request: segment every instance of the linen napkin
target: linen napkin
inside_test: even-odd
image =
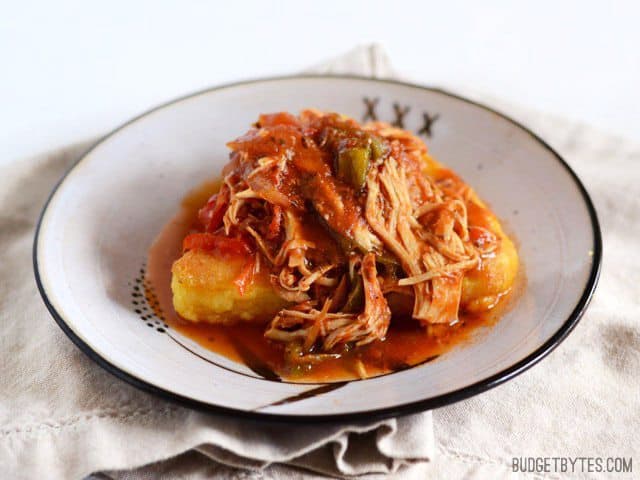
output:
[[[301,425],[266,424],[202,413],[177,406],[140,391],[113,377],[91,361],[68,340],[47,312],[36,290],[31,263],[31,249],[36,220],[47,195],[64,172],[92,142],[86,142],[28,160],[19,160],[2,172],[0,192],[0,355],[0,478],[19,478],[74,479],[95,473],[94,478],[136,479],[141,478],[298,478],[306,472],[335,476],[396,473],[403,477],[421,475],[433,451],[432,416],[429,412],[398,419],[347,424]],[[387,63],[377,48],[360,48],[349,55],[323,66],[324,70],[374,75],[388,73]]]

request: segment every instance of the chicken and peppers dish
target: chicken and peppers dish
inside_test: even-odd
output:
[[[365,378],[417,365],[448,349],[459,335],[498,311],[513,286],[518,270],[518,256],[513,243],[489,208],[460,177],[431,157],[423,141],[411,133],[382,122],[360,123],[343,115],[306,109],[297,116],[287,113],[263,114],[245,134],[227,144],[231,155],[211,196],[193,211],[193,217],[171,269],[171,300],[185,331],[205,330],[205,345],[237,359],[245,352],[282,378],[301,381]]]

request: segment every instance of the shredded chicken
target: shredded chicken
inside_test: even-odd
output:
[[[323,351],[330,351],[337,345],[352,342],[357,346],[364,345],[373,341],[383,339],[388,328],[391,317],[391,313],[381,289],[377,278],[375,254],[366,254],[362,260],[361,273],[364,289],[364,311],[358,315],[350,313],[328,313],[332,302],[328,298],[320,311],[310,307],[304,311],[283,309],[274,319],[265,334],[268,338],[281,341],[292,341],[298,338],[304,342],[304,353],[309,352],[319,338],[323,339],[322,346]]]
[[[327,337],[323,345],[325,349],[330,350],[337,344],[343,344],[349,342],[355,342],[356,346],[364,345],[373,341],[383,339],[387,331],[391,317],[391,312],[381,289],[377,276],[375,254],[370,253],[364,256],[360,270],[362,275],[364,298],[364,309],[353,322],[335,329]]]
[[[334,355],[347,345],[362,346],[385,338],[391,319],[391,311],[384,295],[393,292],[413,298],[413,317],[423,325],[456,323],[464,273],[477,266],[483,256],[495,251],[498,239],[490,230],[468,224],[467,206],[472,192],[462,183],[444,179],[438,182],[420,171],[426,149],[422,142],[408,132],[377,122],[361,128],[351,120],[307,110],[296,120],[303,126],[298,130],[288,127],[293,121],[288,116],[279,122],[265,116],[248,134],[229,144],[234,153],[214,208],[226,205],[220,228],[229,236],[243,236],[254,240],[256,252],[255,270],[270,268],[273,289],[291,305],[277,313],[264,333],[268,339],[286,343],[291,361],[314,361]],[[327,239],[305,225],[322,220]],[[340,163],[345,145],[352,149],[345,158],[351,163]],[[203,216],[211,222],[215,212],[206,212]]]
[[[406,167],[390,156],[379,169],[372,170],[367,179],[368,191],[366,209],[366,216],[369,224],[382,240],[387,248],[398,258],[407,277],[398,281],[398,286],[412,286],[414,293],[414,307],[412,316],[425,325],[436,323],[456,323],[464,272],[477,266],[480,254],[469,241],[466,206],[461,197],[449,195],[432,182],[424,190],[429,194],[417,200],[411,198]],[[383,129],[379,132],[383,135],[398,135],[398,129]],[[412,154],[420,154],[420,150],[414,150]]]

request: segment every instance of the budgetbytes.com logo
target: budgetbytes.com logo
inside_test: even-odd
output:
[[[532,473],[536,474],[549,473],[632,473],[633,469],[632,457],[560,457],[512,457],[512,471],[518,473]]]

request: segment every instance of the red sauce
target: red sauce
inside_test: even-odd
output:
[[[189,233],[197,219],[198,210],[219,187],[220,182],[209,182],[190,194],[184,199],[180,212],[168,223],[150,248],[147,269],[147,282],[154,290],[159,312],[172,328],[199,343],[203,347],[241,363],[267,368],[290,381],[314,382],[337,381],[360,378],[363,374],[370,377],[410,367],[430,360],[458,345],[468,342],[480,327],[492,325],[501,315],[511,302],[503,299],[497,307],[483,314],[461,314],[459,323],[452,327],[434,327],[429,330],[423,328],[411,319],[393,318],[385,340],[354,349],[345,353],[339,358],[326,360],[309,368],[292,369],[285,364],[283,344],[264,339],[264,327],[243,325],[224,326],[187,322],[179,317],[173,307],[170,285],[172,264],[182,253],[182,245],[185,235]]]

